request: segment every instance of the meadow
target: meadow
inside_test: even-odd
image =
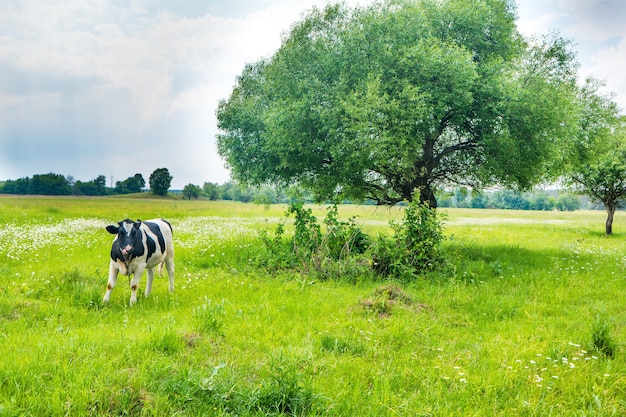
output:
[[[612,237],[603,236],[605,212],[546,212],[444,209],[446,269],[407,283],[366,278],[356,281],[320,280],[299,272],[267,272],[253,262],[261,244],[259,230],[273,230],[284,218],[285,207],[224,202],[93,198],[0,197],[0,416],[116,415],[135,416],[264,416],[268,415],[381,416],[626,416],[626,357],[625,276],[626,213],[617,213]],[[103,227],[126,218],[166,218],[173,225],[176,250],[176,292],[168,293],[166,277],[156,277],[152,295],[130,309],[127,277],[120,276],[109,305],[103,305],[112,237]],[[400,208],[344,205],[338,208],[341,218],[353,217],[367,234],[390,233],[389,220],[403,217]],[[322,217],[326,209],[313,205],[314,212]]]

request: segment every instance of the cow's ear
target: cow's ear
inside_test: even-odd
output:
[[[106,228],[107,231],[112,234],[118,234],[119,230],[119,226],[112,225],[108,225]]]
[[[139,229],[140,225],[141,227],[142,222],[139,218],[134,224],[134,227],[138,229]]]

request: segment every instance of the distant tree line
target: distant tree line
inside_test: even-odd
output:
[[[230,181],[220,185],[216,183],[209,182],[205,182],[201,189],[199,189],[199,194],[196,198],[204,198],[210,200],[228,200],[244,202],[254,202],[262,204],[268,204],[287,203],[291,201],[291,198],[286,191],[277,189],[273,187],[250,187]],[[184,189],[183,194],[187,197]],[[312,197],[308,200],[312,201]]]
[[[528,192],[521,192],[510,190],[488,191],[479,192],[463,187],[458,187],[447,191],[437,193],[437,198],[440,202],[440,207],[472,208],[482,208],[527,210],[550,211],[554,210],[563,211],[572,211],[580,209],[599,209],[597,205],[592,204],[588,198],[562,190],[535,190]]]
[[[521,192],[510,190],[485,191],[481,192],[465,187],[457,187],[452,189],[437,192],[437,198],[440,202],[439,207],[456,208],[483,208],[550,211],[554,210],[563,211],[574,211],[580,209],[602,209],[601,205],[597,203],[593,204],[589,198],[563,190],[543,190],[539,189],[528,192]],[[205,198],[211,200],[228,200],[266,204],[289,203],[293,201],[291,190],[282,191],[269,187],[254,188],[232,182],[228,182],[222,185],[211,183],[204,183],[199,196],[193,198]],[[314,202],[314,197],[311,193],[297,196],[300,201]],[[363,204],[377,204],[372,200],[363,202]],[[352,203],[348,199],[345,203]]]
[[[73,181],[71,177],[67,178],[60,174],[48,173],[49,174],[34,175],[32,178],[26,177],[15,180],[7,180],[0,189],[0,192],[7,194],[32,195],[71,195],[73,190],[73,185],[78,184],[78,189],[80,189],[87,183],[77,182],[72,184]],[[95,188],[95,180],[92,182]]]
[[[103,174],[90,181],[75,180],[72,176],[65,176],[54,173],[42,174],[6,181],[0,184],[0,194],[29,195],[55,195],[96,196],[119,195],[147,192],[146,186],[149,185],[149,191],[155,194],[160,195],[166,195],[170,190],[172,177],[166,168],[159,168],[153,172],[147,184],[142,174],[138,173],[121,181],[117,181],[113,187],[106,187],[106,178]],[[186,185],[182,191],[183,198],[187,199],[228,200],[244,202],[257,202],[263,204],[285,203],[290,201],[289,197],[283,192],[270,187],[248,187],[232,182],[221,184],[206,182],[202,187],[192,184]],[[312,198],[304,199],[312,202]]]
[[[8,180],[0,185],[0,193],[22,195],[53,195],[100,196],[146,192],[146,182],[140,172],[122,181],[117,181],[113,188],[106,186],[106,178],[103,174],[90,181],[75,180],[72,176],[65,176],[53,173],[35,175],[31,178],[27,177],[14,180]],[[172,177],[166,168],[159,168],[152,173],[149,179],[150,192],[157,195],[166,195],[170,188]]]
[[[487,191],[479,192],[466,187],[457,187],[452,189],[436,192],[440,207],[457,208],[484,208],[551,211],[549,210],[570,211],[581,209],[602,209],[598,204],[592,204],[588,198],[562,190],[536,190],[528,192],[521,192],[509,190]],[[53,173],[49,173],[12,180],[8,180],[0,186],[0,193],[7,194],[34,195],[55,195],[100,196],[138,193],[147,191],[146,182],[140,173],[117,182],[113,188],[106,186],[106,177],[101,175],[90,181],[85,182]],[[283,190],[268,186],[262,187],[251,187],[230,181],[223,184],[205,182],[202,187],[192,184],[185,185],[181,195],[185,199],[225,200],[266,204],[290,203],[293,199],[292,190]],[[168,193],[172,177],[166,168],[161,168],[154,171],[150,178],[150,193],[164,195]],[[297,199],[313,203],[314,199],[312,194],[299,194]],[[373,200],[363,204],[376,204]]]

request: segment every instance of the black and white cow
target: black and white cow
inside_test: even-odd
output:
[[[154,274],[154,267],[165,264],[169,279],[169,292],[174,291],[174,252],[172,227],[166,220],[156,219],[143,222],[138,219],[135,223],[127,218],[116,225],[110,225],[105,228],[109,233],[117,235],[112,244],[108,283],[103,302],[108,302],[112,291],[115,286],[118,273],[128,276],[133,275],[133,279],[130,283],[131,292],[130,305],[136,304],[137,298],[137,290],[143,271],[147,268],[147,281],[145,293],[146,298],[151,293]]]

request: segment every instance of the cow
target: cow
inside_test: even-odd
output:
[[[130,305],[133,306],[137,301],[137,290],[142,275],[145,269],[147,270],[147,282],[144,296],[148,297],[152,289],[152,284],[154,276],[154,267],[165,264],[169,280],[169,292],[174,291],[174,257],[173,232],[170,223],[162,219],[156,219],[145,221],[138,220],[134,222],[128,218],[115,225],[110,225],[105,228],[110,233],[116,235],[111,247],[109,273],[107,288],[102,302],[108,303],[111,292],[115,286],[117,277],[119,272],[129,277],[133,275],[130,285],[131,290]]]

